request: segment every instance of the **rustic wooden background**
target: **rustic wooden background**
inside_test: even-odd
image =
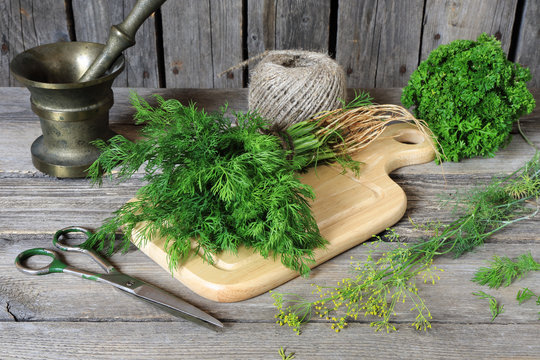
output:
[[[137,34],[137,44],[127,51],[128,66],[115,85],[120,87],[215,88],[230,88],[247,87],[249,70],[241,69],[219,76],[222,71],[265,50],[299,48],[327,52],[341,64],[347,73],[349,87],[403,87],[419,63],[436,47],[459,38],[474,39],[484,31],[499,38],[510,60],[518,62],[530,68],[533,75],[530,87],[540,87],[540,0],[264,0],[170,0],[147,21]],[[0,0],[0,86],[19,86],[9,74],[9,61],[19,52],[41,44],[59,41],[86,41],[105,42],[110,26],[122,21],[134,4],[134,0]]]

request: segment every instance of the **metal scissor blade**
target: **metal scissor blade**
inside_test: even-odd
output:
[[[114,272],[109,274],[104,274],[95,280],[106,283],[159,307],[177,317],[181,317],[204,326],[209,327],[208,325],[223,328],[223,324],[218,320],[192,305],[165,291],[130,276],[118,272]]]
[[[148,284],[144,284],[133,290],[133,293],[141,298],[167,310],[172,314],[178,317],[182,317],[188,320],[203,324],[203,325],[210,324],[218,327],[223,328],[223,324],[218,320],[194,306],[182,300],[175,296],[153,286]]]

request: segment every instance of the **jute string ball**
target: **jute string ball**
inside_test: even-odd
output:
[[[341,106],[340,99],[345,100],[346,92],[346,80],[344,71],[335,61],[325,54],[299,50],[285,50],[281,51],[270,51],[259,63],[251,73],[248,102],[250,110],[255,110],[262,116],[270,121],[274,130],[281,130],[295,123],[306,120],[321,111],[335,110]]]

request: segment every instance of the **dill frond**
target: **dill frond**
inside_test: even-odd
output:
[[[535,261],[530,253],[519,255],[515,260],[513,260],[506,256],[500,257],[496,255],[494,256],[492,261],[489,262],[489,266],[478,269],[473,278],[472,281],[482,285],[487,285],[488,287],[497,289],[502,286],[506,287],[510,285],[514,280],[519,279],[531,271],[540,271],[540,264]]]
[[[492,321],[494,321],[496,317],[504,312],[504,305],[499,305],[498,301],[495,298],[495,297],[482,291],[478,291],[478,292],[473,293],[473,295],[478,297],[481,299],[487,299],[489,302],[490,311],[492,316]]]
[[[527,288],[524,288],[519,290],[517,294],[516,299],[517,300],[519,305],[533,297],[537,297],[537,304],[539,304],[540,306],[540,296],[536,295],[534,292]]]
[[[286,354],[286,349],[285,349],[282,347],[281,346],[278,352],[282,360],[291,360],[295,359],[295,353],[293,352]]]

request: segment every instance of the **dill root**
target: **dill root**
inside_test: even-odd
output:
[[[519,221],[529,219],[537,214],[539,210],[538,198],[540,194],[540,152],[537,152],[529,162],[507,177],[494,179],[484,187],[471,190],[455,199],[454,211],[458,219],[449,224],[432,223],[415,227],[428,233],[428,239],[409,244],[401,243],[389,251],[380,251],[381,244],[398,241],[399,236],[392,230],[372,243],[366,245],[370,247],[366,262],[354,264],[352,271],[353,276],[344,279],[332,287],[323,287],[316,285],[314,293],[320,298],[312,301],[293,294],[270,293],[277,309],[276,322],[280,325],[289,325],[298,335],[301,329],[301,325],[309,321],[314,314],[332,323],[331,328],[338,332],[347,325],[347,321],[356,320],[360,316],[369,316],[377,318],[370,324],[376,331],[385,330],[389,332],[397,329],[391,321],[395,315],[398,305],[405,303],[410,304],[410,310],[417,314],[412,326],[419,330],[428,330],[431,326],[431,314],[419,293],[416,284],[417,278],[434,284],[439,278],[440,269],[432,263],[440,255],[451,254],[457,257],[483,244],[486,239],[496,232]],[[536,263],[532,263],[528,257],[522,257],[522,262],[529,270],[536,269]],[[477,278],[488,283],[496,277],[492,274],[485,279],[485,272]],[[494,317],[503,309],[495,307]],[[497,278],[496,284],[507,280]]]

